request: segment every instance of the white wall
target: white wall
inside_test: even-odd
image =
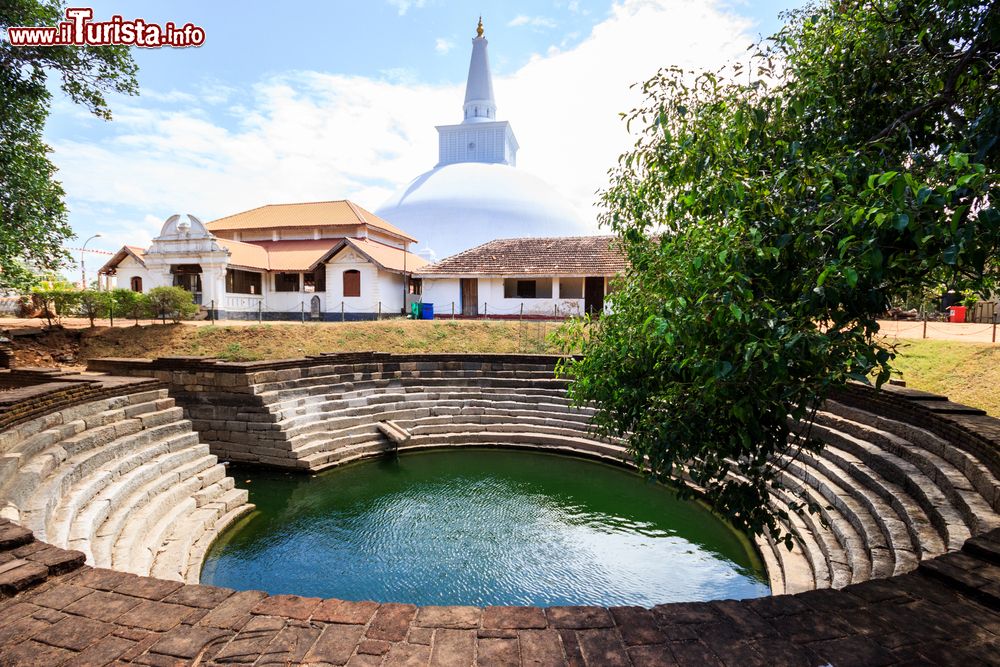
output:
[[[477,309],[481,316],[485,311],[487,315],[519,315],[523,303],[523,313],[527,315],[566,316],[579,315],[584,312],[585,303],[584,298],[564,299],[559,296],[559,278],[553,278],[552,298],[524,299],[504,297],[504,278],[479,278]],[[443,316],[450,315],[452,301],[455,305],[455,313],[461,314],[460,278],[439,278],[423,277],[423,301],[435,303],[435,312]]]
[[[340,313],[342,305],[345,313],[377,313],[379,301],[384,301],[382,305],[383,312],[388,312],[388,303],[382,297],[391,298],[391,294],[383,295],[377,267],[353,250],[347,249],[337,254],[326,266],[326,287],[324,311],[334,313]],[[343,273],[348,270],[358,270],[360,274],[360,297],[345,297],[343,293]],[[403,289],[400,286],[400,294],[396,299],[396,309]]]

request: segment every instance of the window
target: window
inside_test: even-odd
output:
[[[504,298],[511,299],[547,299],[552,297],[552,278],[537,278],[533,279],[515,278],[506,278],[504,281]]]
[[[326,288],[326,264],[319,264],[314,271],[315,283],[315,292],[325,292]]]
[[[134,292],[142,292],[142,278],[138,276],[135,276],[130,279],[130,289]]]
[[[351,269],[343,272],[343,297],[361,297],[361,276],[360,271]]]
[[[560,278],[559,287],[559,297],[565,299],[583,299],[584,282],[583,278]]]
[[[408,293],[414,295],[422,295],[422,279],[410,278],[408,286]]]
[[[299,291],[299,273],[275,273],[275,292],[295,292]]]
[[[259,295],[262,293],[261,286],[262,282],[261,278],[262,274],[254,272],[232,269],[227,269],[226,276],[226,292],[237,294],[248,294]]]
[[[315,276],[313,272],[303,273],[303,291],[309,293],[315,292]]]

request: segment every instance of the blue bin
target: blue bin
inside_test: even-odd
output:
[[[430,320],[434,320],[434,310],[433,303],[423,302],[421,309],[421,319]]]

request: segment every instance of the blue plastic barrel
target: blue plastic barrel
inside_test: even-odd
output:
[[[421,315],[421,319],[430,320],[434,320],[434,310],[433,303],[424,302],[422,305]]]

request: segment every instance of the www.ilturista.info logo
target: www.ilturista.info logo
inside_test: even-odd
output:
[[[92,8],[68,8],[65,12],[67,20],[53,27],[12,26],[7,28],[7,38],[12,46],[29,46],[36,47],[74,45],[81,46],[125,45],[147,48],[169,47],[180,48],[201,46],[205,40],[205,29],[189,23],[179,27],[172,22],[161,25],[140,19],[126,20],[120,15],[115,15],[108,21],[92,22],[93,12]]]

